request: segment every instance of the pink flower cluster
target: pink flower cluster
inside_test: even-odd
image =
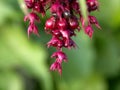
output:
[[[83,28],[85,33],[91,38],[93,34],[93,30],[92,26],[93,24],[98,28],[100,29],[100,27],[98,23],[96,18],[95,17],[90,15],[90,12],[94,11],[98,9],[98,5],[99,5],[97,0],[86,0],[86,2],[88,13],[88,23],[86,26],[85,21],[81,13],[80,6],[78,2],[78,0],[25,0],[25,1],[27,8],[31,9],[31,13],[25,16],[24,21],[25,21],[29,20],[28,35],[28,36],[32,33],[37,34],[35,35],[39,36],[38,31],[38,29],[36,25],[35,24],[36,20],[38,22],[40,22],[39,16],[36,14],[40,14],[44,17],[46,13],[47,10],[50,10],[51,15],[50,18],[47,19],[45,25],[45,32],[52,35],[52,39],[47,43],[48,48],[51,47],[51,46],[56,48],[57,52],[53,53],[53,54],[51,57],[56,59],[54,63],[51,65],[50,70],[56,71],[57,70],[61,75],[62,73],[62,64],[63,60],[65,62],[67,61],[67,57],[65,53],[62,50],[63,46],[65,48],[71,49],[72,47],[75,48],[76,46],[75,42],[72,40],[72,36],[76,36],[76,30],[79,31],[80,31],[80,26],[79,24],[80,22]]]

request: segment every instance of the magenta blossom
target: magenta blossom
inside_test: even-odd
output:
[[[62,64],[63,60],[65,62],[67,62],[67,58],[66,54],[61,51],[56,51],[58,52],[52,53],[54,54],[50,57],[55,58],[56,58],[56,61],[51,65],[50,70],[57,70],[60,74],[61,76],[62,72]]]
[[[56,59],[59,63],[63,63],[61,62],[63,61],[67,62],[67,57],[65,53],[61,51],[58,51],[52,54],[54,55],[50,56],[53,58],[57,58]]]
[[[61,76],[62,73],[62,68],[61,63],[60,63],[56,61],[51,65],[50,70],[54,71],[58,71]]]
[[[89,24],[87,27],[86,25],[85,32],[90,38],[92,38],[93,32],[93,30],[91,26]]]
[[[28,38],[30,34],[33,33],[37,35],[38,36],[39,36],[38,29],[36,25],[35,26],[35,21],[40,22],[40,20],[38,16],[36,15],[38,14],[32,13],[29,14],[24,17],[24,21],[30,20],[29,21],[28,34]]]
[[[76,48],[76,44],[75,43],[72,39],[73,36],[77,36],[77,31],[80,31],[81,28],[82,27],[84,30],[85,34],[86,34],[91,38],[92,38],[94,30],[93,31],[92,25],[94,25],[98,28],[101,29],[101,28],[95,16],[91,16],[90,13],[93,11],[97,10],[99,7],[99,5],[98,0],[86,0],[87,9],[88,15],[88,20],[87,24],[85,24],[85,20],[82,15],[81,11],[81,7],[78,2],[80,1],[76,0],[25,0],[25,1],[27,8],[31,10],[31,11],[32,12],[25,16],[24,21],[29,21],[28,32],[28,36],[32,33],[33,33],[39,36],[38,31],[38,29],[35,23],[38,22],[40,22],[40,18],[39,18],[38,14],[40,14],[44,17],[46,14],[47,10],[51,11],[50,12],[50,16],[46,21],[44,29],[47,34],[51,34],[52,35],[52,39],[47,43],[47,47],[55,47],[57,51],[58,52],[53,53],[52,58],[55,58],[55,62],[51,65],[50,70],[54,71],[58,71],[61,75],[62,73],[62,62],[66,62],[68,59],[67,60],[67,55],[63,52],[63,48],[71,49],[72,48]],[[79,26],[81,25],[81,27]]]

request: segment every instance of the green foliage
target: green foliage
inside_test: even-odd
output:
[[[63,63],[63,73],[61,77],[55,72],[50,72],[49,67],[53,60],[51,60],[50,55],[54,50],[53,48],[47,49],[45,46],[49,39],[48,35],[44,33],[43,27],[45,21],[43,18],[41,24],[37,26],[39,26],[40,34],[40,38],[34,35],[33,35],[28,39],[26,31],[27,29],[27,23],[23,23],[23,17],[24,15],[20,7],[18,2],[14,0],[1,0],[0,3],[0,90],[120,90],[120,73],[119,75],[120,69],[120,31],[119,33],[120,27],[120,0],[100,0],[100,10],[94,13],[98,19],[103,30],[95,30],[94,34],[93,39],[89,39],[89,37],[82,31],[76,36],[78,37],[72,38],[76,41],[78,48],[70,50],[64,50],[67,54],[69,59],[68,63]],[[83,1],[81,4],[83,8],[84,15],[86,16],[86,11],[84,11],[85,6]],[[80,2],[85,0],[79,0]]]

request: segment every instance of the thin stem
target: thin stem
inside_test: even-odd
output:
[[[18,2],[20,6],[21,9],[26,16],[28,14],[28,10],[25,4],[24,0],[18,0]]]
[[[86,3],[86,0],[79,0],[80,7],[82,14],[83,17],[85,21],[85,24],[89,23],[88,22],[88,15]]]

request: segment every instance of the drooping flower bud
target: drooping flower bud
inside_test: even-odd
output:
[[[39,36],[38,29],[36,25],[35,26],[35,21],[40,22],[40,20],[38,16],[36,15],[38,14],[36,14],[32,12],[32,13],[29,14],[24,17],[24,21],[30,20],[29,21],[28,34],[28,38],[32,32],[33,33],[37,35],[38,36]]]
[[[36,25],[34,24],[30,24],[28,28],[28,38],[32,32],[33,33],[38,36],[39,36],[38,29]]]
[[[89,24],[85,29],[85,33],[91,38],[92,38],[93,32],[93,30],[91,26]]]
[[[30,9],[33,8],[35,3],[34,4],[34,0],[25,0],[25,2],[26,6]]]
[[[67,27],[67,23],[65,19],[62,19],[58,21],[58,28],[62,29],[66,29]]]
[[[97,17],[91,16],[88,17],[91,24],[95,24],[96,27],[100,29],[101,29],[101,28],[96,18]]]
[[[88,8],[88,11],[93,11],[98,9],[98,1],[96,0],[86,0]]]
[[[55,58],[56,58],[57,62],[62,63],[62,61],[63,61],[67,62],[67,57],[65,53],[61,51],[56,51],[58,52],[52,53],[54,54],[50,57]]]
[[[55,28],[55,19],[56,18],[52,17],[48,19],[45,24],[45,29],[47,30],[51,30]]]
[[[63,41],[58,38],[55,36],[53,36],[51,40],[47,43],[48,49],[50,46],[57,47],[59,50],[63,45]]]
[[[58,71],[61,76],[62,73],[62,68],[61,63],[60,63],[56,61],[51,65],[50,70],[53,71]]]
[[[73,29],[77,29],[79,27],[79,23],[77,19],[71,18],[69,21],[70,28]]]

